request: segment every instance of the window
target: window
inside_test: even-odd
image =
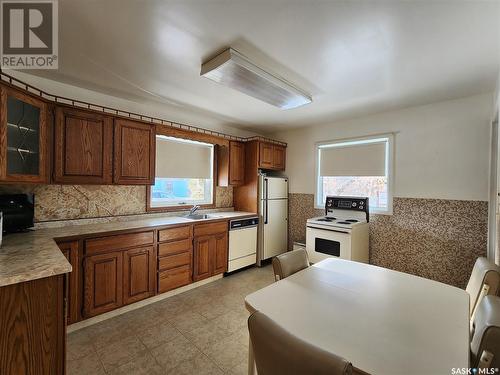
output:
[[[393,135],[386,135],[369,138],[336,141],[317,144],[316,148],[317,168],[317,183],[316,208],[324,208],[326,197],[330,195],[343,196],[358,196],[369,197],[370,212],[381,213],[392,213],[392,151]]]
[[[187,206],[196,205],[210,205],[214,203],[213,192],[214,178],[213,174],[214,148],[211,144],[160,135],[156,136],[156,172],[155,183],[150,190],[150,208]]]

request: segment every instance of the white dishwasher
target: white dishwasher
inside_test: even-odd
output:
[[[229,226],[229,246],[228,269],[228,273],[250,265],[256,264],[257,240],[258,217],[253,217],[249,218],[231,220]]]

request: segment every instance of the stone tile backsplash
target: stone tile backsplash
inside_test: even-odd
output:
[[[393,215],[370,215],[370,263],[376,265],[420,276],[464,288],[470,275],[474,263],[478,256],[486,256],[487,244],[488,203],[484,201],[468,201],[406,198],[394,198]],[[305,242],[305,226],[307,218],[324,214],[323,210],[314,209],[314,194],[290,194],[290,217],[289,236],[290,242]]]
[[[0,187],[0,194],[7,194],[25,192],[35,194],[35,222],[98,218],[146,214],[146,186],[96,185],[41,185],[31,186],[5,185]],[[233,194],[232,187],[216,187],[216,208],[229,208],[233,206]]]

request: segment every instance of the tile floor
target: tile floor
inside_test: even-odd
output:
[[[251,268],[216,281],[69,334],[67,342],[67,367],[69,375],[138,374],[246,374],[247,368],[248,338],[247,323],[248,313],[244,306],[244,297],[252,292],[271,284],[274,280],[271,265],[260,268]]]

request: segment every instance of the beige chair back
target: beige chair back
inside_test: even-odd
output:
[[[283,279],[299,271],[308,267],[309,263],[308,256],[306,250],[302,249],[298,249],[284,253],[273,258],[272,263],[276,281]]]
[[[498,295],[500,287],[500,267],[489,261],[485,257],[480,257],[475,262],[466,290],[470,297],[470,316],[473,317],[474,311],[481,301],[484,296],[489,295]]]
[[[470,347],[471,351],[471,359],[470,363],[472,367],[481,368],[500,368],[500,297],[489,295],[484,297],[478,306],[475,313],[472,325],[472,338]]]
[[[306,342],[291,334],[261,312],[256,312],[248,318],[248,325],[251,343],[253,350],[258,375],[293,375],[297,374],[336,375],[352,374],[352,365],[346,360],[336,355],[323,350]]]

